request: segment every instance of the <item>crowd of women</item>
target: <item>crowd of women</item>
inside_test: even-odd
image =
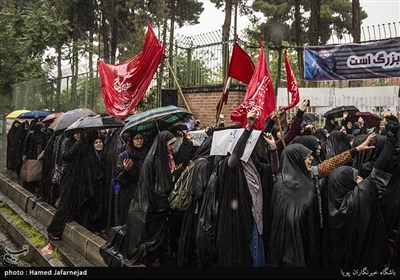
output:
[[[106,242],[99,251],[108,266],[234,266],[371,267],[400,266],[398,233],[400,229],[399,211],[400,207],[400,158],[399,121],[386,110],[381,123],[377,123],[376,130],[365,129],[362,117],[355,123],[347,122],[348,114],[344,111],[342,123],[327,119],[324,127],[318,128],[302,120],[308,103],[305,99],[297,104],[297,112],[284,134],[279,126],[279,110],[271,114],[247,161],[241,160],[252,132],[257,115],[255,109],[248,112],[246,126],[232,152],[222,156],[210,154],[215,131],[236,127],[207,128],[207,137],[199,148],[192,145],[189,130],[186,134],[172,128],[153,134],[135,132],[120,135],[120,129],[96,130],[46,133],[40,121],[35,124],[29,145],[38,145],[33,149],[16,134],[23,133],[13,126],[9,133],[8,153],[16,153],[21,160],[13,164],[7,160],[7,168],[18,171],[18,166],[25,156],[33,157],[44,156],[43,178],[34,191],[47,202],[58,208],[48,228],[49,239],[60,240],[66,222],[73,220],[106,238]],[[189,206],[184,210],[172,209],[168,199],[186,168],[192,170],[188,183],[191,198]],[[52,180],[56,165],[61,169],[61,179],[58,185]],[[35,154],[26,153],[35,150]]]

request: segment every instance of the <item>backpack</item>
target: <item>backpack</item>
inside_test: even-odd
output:
[[[194,171],[194,167],[195,167],[197,162],[201,160],[208,160],[204,158],[199,158],[189,164],[183,172],[175,184],[175,186],[171,193],[169,194],[168,199],[169,205],[171,209],[175,210],[186,211],[191,204],[192,200],[192,197],[190,193]]]

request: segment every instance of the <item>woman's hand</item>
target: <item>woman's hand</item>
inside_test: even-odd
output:
[[[246,128],[248,131],[252,131],[254,124],[255,121],[257,117],[257,110],[254,108],[250,110],[247,114],[247,121]]]
[[[123,165],[125,170],[128,171],[132,168],[133,164],[133,161],[130,159],[124,159],[123,161]]]
[[[360,152],[367,150],[370,150],[375,148],[375,146],[369,146],[369,143],[376,137],[376,133],[374,131],[372,134],[368,135],[368,136],[365,141],[356,147],[357,151]]]
[[[276,143],[274,138],[273,138],[271,133],[266,133],[264,131],[262,135],[264,139],[268,145],[269,150],[275,150],[276,148]]]
[[[300,110],[302,111],[306,111],[307,105],[308,105],[308,101],[307,99],[303,99],[302,101],[298,103],[296,107]]]

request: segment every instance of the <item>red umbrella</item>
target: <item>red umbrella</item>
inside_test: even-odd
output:
[[[53,113],[45,117],[41,122],[45,123],[45,124],[53,122],[57,117],[63,114],[63,112],[57,112]]]
[[[361,117],[362,117],[364,121],[364,125],[367,129],[375,127],[379,122],[381,119],[379,116],[370,112],[357,112],[349,119],[353,122],[357,122],[360,116]]]

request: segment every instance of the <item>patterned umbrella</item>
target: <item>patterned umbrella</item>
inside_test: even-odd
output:
[[[186,117],[193,114],[182,108],[171,105],[170,106],[160,107],[152,109],[146,111],[132,116],[127,119],[128,122],[125,125],[121,133],[122,134],[126,131],[144,131],[159,130],[164,127],[180,122],[186,119]]]
[[[80,118],[84,116],[92,115],[96,115],[92,110],[85,108],[78,108],[80,109],[76,109],[68,111],[56,118],[53,122],[49,127],[49,128],[55,130],[53,131],[63,130],[70,126],[72,124]]]
[[[96,129],[123,127],[126,124],[122,121],[112,116],[107,115],[101,116],[102,115],[90,116],[91,115],[82,117],[68,127],[65,131],[76,129]]]
[[[362,117],[364,121],[364,125],[367,129],[375,127],[379,122],[381,119],[379,116],[370,112],[357,112],[349,119],[353,122],[357,122],[360,116],[361,117]]]

